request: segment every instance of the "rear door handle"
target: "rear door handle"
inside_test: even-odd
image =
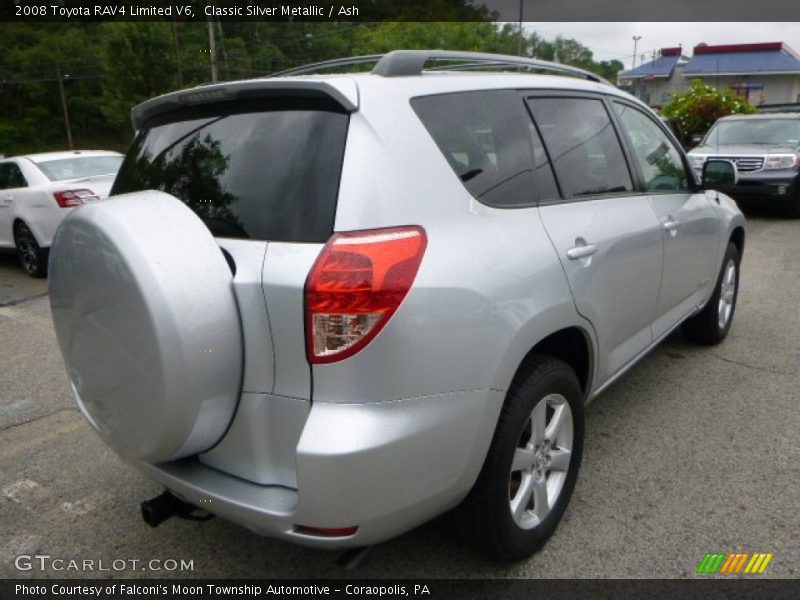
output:
[[[569,260],[576,260],[589,257],[595,254],[598,249],[596,245],[592,244],[586,244],[582,245],[578,245],[567,250],[566,254]]]

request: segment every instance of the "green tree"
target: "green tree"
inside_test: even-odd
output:
[[[747,114],[756,112],[756,108],[729,89],[718,89],[698,79],[691,81],[690,89],[685,92],[673,95],[669,102],[663,107],[662,112],[665,116],[677,120],[680,124],[686,136],[703,135],[719,118],[732,114]]]
[[[170,24],[162,22],[112,22],[102,24],[101,40],[103,75],[99,105],[110,126],[121,132],[130,127],[130,108],[145,100],[177,88],[177,69]]]
[[[207,22],[140,22],[6,23],[0,29],[0,47],[4,48],[0,65],[0,154],[66,149],[66,134],[57,75],[61,76],[69,112],[75,147],[102,147],[124,150],[131,141],[130,108],[158,94],[207,82],[211,79]],[[564,38],[546,39],[533,32],[521,41],[517,25],[492,23],[486,9],[475,9],[465,0],[372,0],[376,22],[215,22],[220,80],[255,78],[303,64],[359,54],[375,54],[403,48],[435,48],[516,55],[521,48],[523,55],[583,67],[613,81],[622,66],[618,61],[595,62],[591,51],[576,40]]]

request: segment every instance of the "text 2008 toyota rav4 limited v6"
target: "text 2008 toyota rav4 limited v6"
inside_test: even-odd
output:
[[[531,554],[552,534],[568,503],[580,466],[584,433],[583,407],[678,325],[700,344],[723,341],[733,321],[746,222],[731,199],[698,186],[681,147],[646,106],[587,72],[515,57],[401,50],[381,57],[371,73],[319,76],[297,74],[201,87],[156,98],[133,109],[136,136],[108,200],[74,210],[59,228],[51,255],[51,302],[59,343],[82,411],[113,450],[173,493],[143,507],[150,523],[197,505],[263,534],[317,547],[362,547],[390,538],[458,505],[468,537],[495,556],[515,560]],[[729,162],[709,160],[703,169],[707,185],[733,183],[736,168]],[[505,64],[569,76],[496,72]],[[436,61],[451,61],[446,70],[424,67]]]

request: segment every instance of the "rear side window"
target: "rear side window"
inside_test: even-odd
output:
[[[27,182],[21,170],[17,164],[8,162],[10,163],[0,163],[0,189],[10,189],[27,187]]]
[[[457,175],[475,198],[488,205],[499,207],[513,207],[530,206],[536,202],[534,163],[530,135],[530,121],[518,92],[501,90],[497,91],[473,92],[420,97],[411,100],[412,106]]]
[[[151,124],[138,135],[124,162],[113,187],[112,195],[150,189],[161,190],[182,200],[202,218],[214,236],[223,237],[296,242],[325,242],[332,235],[349,116],[330,107],[295,99],[291,104],[271,102],[267,103],[224,104],[171,115]]]
[[[538,127],[547,148],[563,193],[569,197],[625,192],[633,190],[632,179],[618,139],[609,116],[600,99],[559,97],[555,98],[535,98],[529,100]]]

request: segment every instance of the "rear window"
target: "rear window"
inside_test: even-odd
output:
[[[217,105],[169,115],[151,123],[138,135],[115,181],[111,195],[151,189],[161,190],[183,201],[203,220],[213,235],[220,237],[299,242],[325,242],[332,234],[349,116],[331,105],[295,99],[290,103],[268,102]]]
[[[52,181],[92,177],[103,175],[114,175],[118,170],[123,160],[123,156],[84,156],[36,162],[37,167]]]
[[[475,198],[486,204],[497,207],[514,207],[529,206],[535,203],[535,177],[531,143],[531,123],[518,92],[501,90],[495,91],[459,93],[412,98],[412,106],[457,175]]]

